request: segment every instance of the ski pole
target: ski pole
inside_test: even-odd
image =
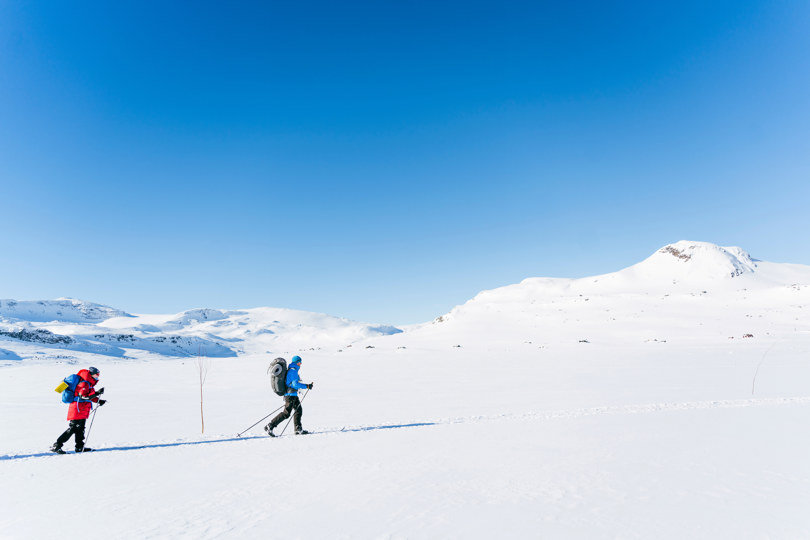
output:
[[[292,413],[288,421],[279,436],[282,436],[286,430],[290,422],[293,418],[294,417],[294,413]],[[308,388],[299,402],[299,405],[295,408],[300,409],[303,401],[306,397],[308,394],[309,390]]]
[[[283,408],[283,404],[282,406],[278,408],[261,419],[246,429],[236,435],[238,437],[245,433],[258,424],[276,412]]]
[[[91,420],[90,425],[88,428],[87,435],[85,439],[84,445],[82,448],[82,453],[83,453],[89,439],[90,434],[96,413],[98,409],[98,407],[96,407],[93,411],[92,417]]]

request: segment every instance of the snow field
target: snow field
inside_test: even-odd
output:
[[[354,350],[343,353],[303,353],[302,379],[316,384],[304,401],[304,426],[324,433],[271,439],[261,436],[261,424],[239,439],[234,435],[280,405],[264,372],[272,357],[213,358],[205,388],[206,434],[199,434],[199,398],[194,359],[108,362],[100,367],[110,403],[98,411],[88,444],[100,450],[94,454],[55,456],[46,449],[65,427],[65,407],[51,388],[74,366],[36,364],[5,368],[0,431],[14,435],[0,442],[0,473],[4,481],[0,538],[37,538],[52,534],[54,525],[91,509],[95,534],[118,538],[487,538],[509,532],[520,537],[595,538],[799,538],[810,536],[810,520],[804,510],[810,500],[810,440],[801,429],[810,419],[808,343],[798,340],[774,344],[761,366],[755,395],[751,396],[751,379],[767,344],[736,343],[702,350],[685,347],[593,347],[587,355],[578,347],[492,354],[463,349]],[[67,490],[56,479],[79,476],[85,479]]]

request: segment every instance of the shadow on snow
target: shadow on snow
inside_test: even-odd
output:
[[[166,448],[188,446],[193,446],[269,438],[265,436],[244,436],[238,437],[225,438],[208,440],[150,444],[133,446],[123,446],[95,449],[92,454],[115,451],[125,451],[140,450],[158,448]],[[321,431],[312,433],[314,435],[347,432],[361,432],[419,427],[439,425],[435,422],[390,425],[370,426],[347,428]],[[51,452],[41,452],[43,453],[20,454],[0,455],[0,461],[46,457],[53,457],[59,455]],[[72,451],[68,454],[74,454]]]

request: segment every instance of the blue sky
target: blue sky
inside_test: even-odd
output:
[[[175,2],[0,3],[0,297],[31,300],[70,296],[99,302],[137,313],[169,313],[197,307],[241,308],[269,306],[309,310],[371,322],[404,324],[429,321],[484,290],[535,276],[578,277],[615,271],[638,262],[663,245],[683,239],[741,246],[759,259],[810,264],[810,4],[804,1],[758,2],[722,2],[366,2]]]

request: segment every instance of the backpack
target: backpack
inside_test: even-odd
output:
[[[70,403],[74,401],[78,401],[80,398],[75,395],[76,388],[78,384],[85,381],[75,373],[65,378],[55,389],[56,392],[62,392],[62,403]]]
[[[287,369],[287,364],[285,358],[278,357],[271,363],[267,371],[267,372],[271,377],[271,387],[276,394],[283,397],[288,391],[286,383]]]

